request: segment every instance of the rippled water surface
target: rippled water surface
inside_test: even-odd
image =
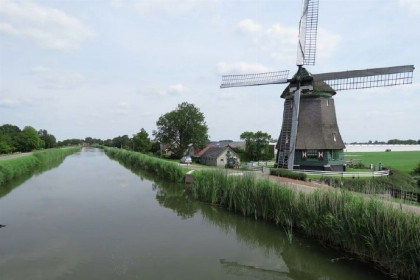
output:
[[[115,161],[109,159],[101,150],[85,148],[81,153],[70,156],[58,167],[31,178],[0,198],[0,223],[7,226],[0,229],[0,280],[20,279],[200,279],[385,279],[369,267],[345,257],[343,253],[323,249],[316,242],[295,237],[290,245],[281,228],[236,215],[213,206],[193,201],[181,186],[156,183],[130,171]]]

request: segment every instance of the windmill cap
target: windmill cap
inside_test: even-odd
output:
[[[294,95],[290,92],[290,88],[297,88],[298,79],[300,79],[300,83],[301,87],[307,90],[303,89],[303,93],[308,92],[313,93],[311,94],[318,93],[326,93],[332,96],[336,94],[336,91],[325,82],[322,80],[315,80],[309,71],[305,70],[307,69],[302,66],[299,78],[299,72],[296,72],[294,76],[290,80],[290,84],[286,87],[281,96],[281,98],[288,98]],[[306,86],[310,86],[313,88],[310,90],[308,90]]]

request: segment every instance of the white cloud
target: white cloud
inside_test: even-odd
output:
[[[205,9],[211,6],[220,2],[220,0],[177,0],[176,3],[172,0],[164,0],[142,1],[134,1],[116,0],[111,1],[111,6],[115,8],[130,8],[134,9],[137,13],[143,16],[147,15],[162,14],[175,16],[187,13],[193,11],[195,12],[199,9]]]
[[[244,19],[238,23],[237,28],[240,31],[246,33],[251,32],[249,33],[259,32],[262,30],[262,26],[251,19]]]
[[[13,36],[33,40],[45,48],[63,51],[72,51],[81,47],[82,43],[86,40],[93,37],[93,31],[78,19],[63,12],[57,9],[45,6],[32,1],[15,2],[7,0],[2,0],[0,7],[0,31]]]
[[[19,100],[15,99],[7,98],[7,97],[5,98],[0,98],[0,108],[11,108],[19,106],[22,103]]]
[[[170,85],[164,90],[159,91],[159,94],[162,95],[173,95],[171,96],[177,95],[181,95],[181,94],[186,92],[187,90],[187,88],[183,85],[181,83],[177,83],[177,84]]]
[[[219,62],[217,65],[217,70],[218,74],[239,74],[260,73],[265,72],[276,71],[273,69],[268,67],[261,64],[254,64],[243,62],[238,62],[229,64],[224,62]]]
[[[58,70],[53,70],[43,66],[38,66],[33,68],[32,69],[32,73],[36,74],[40,78],[42,82],[41,87],[48,89],[71,89],[79,86],[85,83],[86,79],[83,75],[77,72],[65,70],[66,71]]]
[[[418,15],[420,15],[420,1],[418,0],[400,0],[399,2],[401,6],[405,7],[412,13]]]
[[[286,65],[295,61],[297,52],[298,38],[298,28],[287,27],[277,23],[270,26],[266,27],[250,19],[246,19],[239,22],[236,27],[239,32],[248,36],[254,44],[262,51],[268,54],[272,58],[274,58],[279,61],[282,65]],[[341,37],[324,29],[318,29],[317,52],[317,57],[328,57],[336,50],[339,45]]]

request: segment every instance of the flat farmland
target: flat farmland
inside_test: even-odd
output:
[[[380,163],[384,166],[390,168],[397,169],[402,171],[409,172],[413,171],[420,162],[420,151],[395,151],[390,152],[345,152],[345,160],[347,161],[351,160],[355,162],[360,162],[366,165],[374,164],[377,168]]]

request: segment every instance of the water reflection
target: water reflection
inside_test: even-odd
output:
[[[40,165],[35,168],[32,172],[26,173],[21,176],[20,176],[12,181],[0,186],[0,198],[9,194],[12,190],[21,185],[32,177],[37,176],[47,171],[53,170],[54,169],[60,166],[63,161],[65,160],[66,156],[61,156],[63,157],[52,157],[49,161],[41,163]],[[80,154],[80,151],[75,153],[76,154]]]
[[[264,260],[258,263],[255,259],[240,262],[236,260],[224,259],[219,260],[221,268],[225,273],[234,275],[260,279],[387,279],[381,273],[374,271],[366,264],[355,261],[344,253],[321,247],[316,241],[306,240],[296,234],[291,245],[282,229],[274,225],[244,217],[240,215],[228,212],[222,208],[194,201],[186,191],[183,185],[166,184],[162,182],[153,186],[157,193],[156,198],[161,206],[172,209],[180,216],[184,218],[190,218],[199,212],[206,222],[220,229],[227,234],[233,233],[238,241],[252,248],[262,248],[267,256],[275,256],[277,259],[275,263]]]

